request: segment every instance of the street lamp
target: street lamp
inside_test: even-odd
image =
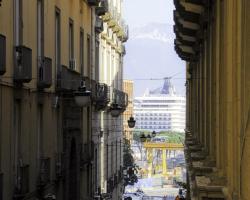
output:
[[[74,92],[74,98],[77,105],[81,107],[85,107],[86,106],[90,103],[91,91],[88,91],[86,88],[85,81],[82,80],[80,84],[80,88],[79,86],[78,91]]]
[[[156,136],[156,132],[154,130],[152,133],[152,137],[155,137]]]
[[[149,135],[148,133],[147,140],[148,141],[152,140],[151,139],[150,133]]]
[[[135,121],[134,117],[131,116],[127,122],[128,122],[129,129],[130,128],[134,128],[135,127],[136,119]]]
[[[144,133],[142,133],[140,137],[140,139],[142,143],[146,142],[147,137],[146,137]]]

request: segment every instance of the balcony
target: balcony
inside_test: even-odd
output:
[[[42,89],[45,88],[49,88],[52,84],[52,59],[51,59],[47,57],[40,57],[42,58],[38,58],[38,88]]]
[[[98,6],[98,5],[100,1],[101,0],[87,0],[88,4],[91,6]]]
[[[68,91],[77,90],[79,88],[81,80],[82,80],[81,74],[62,65],[61,67],[61,71],[58,73],[57,80],[57,90],[60,91]]]
[[[20,83],[27,83],[31,81],[32,79],[32,51],[30,48],[20,45],[15,48],[16,62],[14,70],[14,81]]]
[[[108,1],[106,0],[101,0],[101,1],[98,7],[96,7],[96,15],[101,16],[105,15],[108,11],[109,9]]]
[[[97,83],[95,86],[95,91],[93,92],[92,90],[92,94],[94,94],[93,99],[93,100],[96,110],[104,110],[107,106],[110,101],[109,95],[110,91],[108,85],[106,84],[101,83]]]
[[[29,165],[23,165],[19,167],[18,168],[17,182],[15,186],[15,191],[13,197],[14,200],[16,200],[23,199],[23,198],[29,191]]]
[[[0,75],[3,75],[6,71],[6,37],[0,34]]]
[[[112,102],[118,104],[118,106],[120,106],[122,110],[122,112],[125,111],[128,104],[128,95],[122,91],[118,90],[114,88],[113,91],[113,95]]]
[[[97,33],[101,33],[103,30],[103,22],[101,18],[97,16],[96,17],[95,26],[95,30]]]
[[[47,158],[40,158],[40,167],[39,174],[38,187],[43,187],[49,183],[50,181],[50,158],[46,157]]]
[[[119,22],[119,30],[117,34],[117,35],[121,40],[122,42],[126,42],[128,40],[129,36],[129,28],[128,26],[123,19],[120,19]]]

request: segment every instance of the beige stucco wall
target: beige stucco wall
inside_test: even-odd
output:
[[[38,165],[39,156],[50,157],[51,182],[55,180],[55,162],[57,153],[62,153],[63,139],[61,127],[62,127],[62,107],[60,107],[61,96],[59,99],[59,103],[58,107],[54,107],[55,99],[55,34],[55,8],[60,9],[61,32],[61,64],[69,67],[68,45],[69,23],[69,17],[74,21],[74,48],[76,63],[76,70],[80,73],[80,67],[79,62],[80,56],[79,52],[80,48],[80,28],[84,29],[84,71],[87,72],[89,67],[87,64],[87,34],[93,39],[92,34],[92,13],[93,9],[90,8],[86,1],[81,0],[77,1],[59,0],[44,0],[44,55],[52,59],[53,85],[49,88],[41,92],[41,97],[38,97],[37,80],[37,1],[29,0],[23,0],[23,45],[32,49],[32,80],[21,88],[14,89],[13,80],[13,75],[14,61],[13,56],[14,44],[13,40],[14,36],[14,17],[14,1],[11,0],[7,1],[3,1],[0,10],[0,33],[6,36],[7,47],[6,58],[6,73],[0,77],[0,161],[0,173],[4,173],[3,192],[3,199],[11,199],[13,195],[15,180],[14,167],[15,169],[14,156],[15,139],[14,130],[14,99],[20,99],[21,113],[20,161],[29,165],[29,192],[36,192],[39,165]],[[42,144],[43,153],[38,156],[38,109],[40,103],[43,109],[43,123]],[[86,188],[93,184],[90,176],[89,183],[86,182],[86,171],[82,171],[81,197],[87,197]],[[86,123],[87,109],[83,110],[83,124],[82,135],[84,135],[82,143],[87,143],[87,138],[86,125],[90,120]],[[63,199],[63,194],[62,184],[59,183],[56,194],[58,199]]]

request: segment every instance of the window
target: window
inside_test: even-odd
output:
[[[15,40],[15,45],[17,46],[22,44],[23,34],[23,27],[22,22],[23,24],[22,11],[22,0],[14,0],[14,18],[15,34],[14,36]]]
[[[91,46],[90,35],[88,35],[87,38],[87,74],[86,75],[90,77],[91,77],[90,71],[91,65]]]
[[[79,55],[80,59],[80,67],[81,73],[84,77],[84,31],[81,27],[80,32],[80,57]]]
[[[60,60],[61,50],[60,51],[61,46],[61,42],[60,25],[60,10],[56,8],[55,21],[55,68],[56,72],[55,75],[57,76],[60,70],[61,64]]]
[[[96,68],[95,75],[95,80],[98,81],[99,79],[99,41],[96,41],[95,46],[95,66],[96,64],[95,70]]]
[[[71,18],[69,21],[69,63],[70,61],[69,65],[71,69],[75,69],[75,67],[73,63],[74,61],[74,30],[73,21]]]
[[[37,5],[37,54],[38,58],[41,58],[44,54],[44,7],[43,7],[44,5],[42,0],[38,0]]]

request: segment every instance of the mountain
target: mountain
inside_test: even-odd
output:
[[[172,33],[172,25],[152,23],[148,25],[143,27],[137,28],[131,31],[130,41],[135,40],[140,40],[140,39],[160,41],[166,43],[172,43],[173,40],[174,42],[174,36]]]
[[[177,73],[179,73],[172,78],[172,82],[176,89],[178,94],[184,94],[185,70],[185,63],[179,58],[175,52],[174,47],[174,39],[173,26],[169,24],[151,23],[141,27],[130,30],[130,37],[127,43],[125,44],[127,53],[124,59],[124,75],[125,79],[129,79],[134,80],[134,95],[138,96],[142,95],[147,88],[152,89],[161,86],[163,82],[165,77],[169,77]]]

